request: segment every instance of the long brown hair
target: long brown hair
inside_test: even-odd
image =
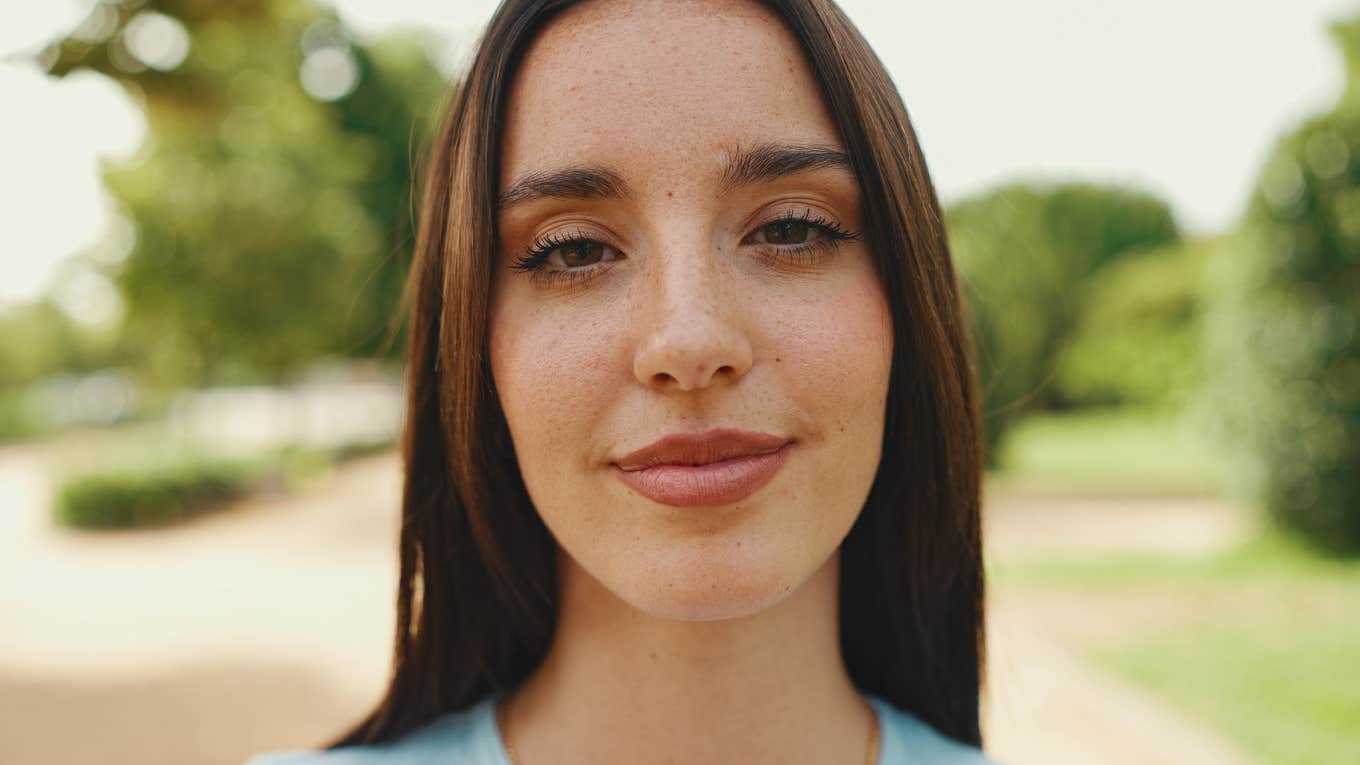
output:
[[[514,72],[537,31],[576,0],[504,0],[488,24],[474,61],[449,106],[426,167],[414,261],[407,286],[410,316],[399,587],[394,661],[389,686],[377,707],[329,747],[385,742],[521,683],[548,651],[557,617],[556,545],[522,483],[488,364],[489,295],[496,247],[495,210],[502,112]],[[831,0],[766,0],[802,45],[859,179],[868,242],[891,306],[895,338],[881,461],[870,495],[841,548],[840,631],[843,658],[852,681],[959,741],[981,746],[978,708],[984,664],[984,588],[979,507],[982,454],[975,375],[962,305],[938,201],[906,110],[887,72],[858,31]]]

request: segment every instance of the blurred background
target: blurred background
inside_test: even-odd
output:
[[[387,673],[395,587],[402,332],[393,321],[412,243],[411,167],[494,5],[486,0],[52,0],[40,4],[5,0],[0,12],[0,763],[240,763],[254,751],[316,747],[375,703]],[[984,728],[991,753],[1007,765],[1082,763],[1320,765],[1360,760],[1360,5],[1329,0],[1094,3],[1064,0],[914,4],[844,0],[902,89],[941,193],[979,348],[990,456],[985,502],[991,636]]]

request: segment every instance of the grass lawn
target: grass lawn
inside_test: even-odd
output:
[[[1168,700],[1187,714],[1215,728],[1250,755],[1269,765],[1330,765],[1360,761],[1360,562],[1319,559],[1277,533],[1269,533],[1243,546],[1206,558],[1135,555],[1097,559],[1048,560],[995,566],[992,572],[996,585],[1030,592],[1089,593],[1092,618],[1120,618],[1120,608],[1140,594],[1182,616],[1141,625],[1132,618],[1127,630],[1117,630],[1077,646],[1098,664]]]
[[[1228,622],[1211,631],[1164,635],[1132,644],[1109,646],[1094,652],[1100,662],[1128,678],[1167,697],[1193,716],[1209,722],[1262,762],[1280,765],[1332,765],[1360,760],[1360,618],[1332,623],[1280,624],[1264,629],[1257,625],[1248,630]]]
[[[1200,434],[1193,423],[1174,411],[1120,409],[1038,414],[1018,423],[1006,436],[998,450],[1002,468],[988,477],[994,482],[1012,489],[1111,494],[1155,494],[1210,495],[1218,493],[1220,464],[1210,442]]]

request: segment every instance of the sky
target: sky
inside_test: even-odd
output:
[[[1210,235],[1234,223],[1273,141],[1307,116],[1330,108],[1343,84],[1342,58],[1325,30],[1329,20],[1360,11],[1360,0],[1147,0],[1111,2],[1084,0],[841,0],[841,5],[883,59],[903,97],[944,203],[1014,180],[1078,180],[1132,185],[1166,198],[1188,233]],[[93,0],[0,1],[0,100],[7,114],[0,122],[0,304],[50,294],[99,320],[110,300],[107,286],[72,264],[81,252],[116,263],[136,239],[119,221],[99,183],[98,158],[130,156],[144,139],[145,122],[118,86],[96,74],[74,75],[60,81],[45,76],[22,57],[81,21]],[[424,26],[446,36],[445,61],[464,62],[495,4],[492,0],[334,0],[332,4],[361,36],[374,36],[401,26]]]

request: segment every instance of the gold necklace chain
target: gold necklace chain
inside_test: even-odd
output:
[[[496,710],[497,722],[500,734],[501,741],[511,765],[521,765],[516,757],[515,751],[509,742],[507,727],[507,704],[500,704]],[[879,724],[877,712],[871,707],[869,734],[866,748],[867,750],[866,765],[876,765],[879,742]]]

